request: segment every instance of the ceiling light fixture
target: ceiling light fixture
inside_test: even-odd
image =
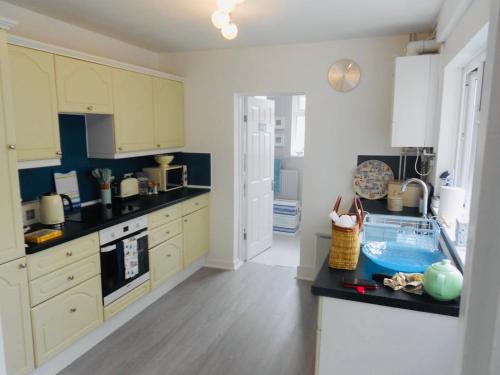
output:
[[[242,4],[246,0],[217,0],[217,10],[212,13],[211,18],[212,23],[214,27],[221,30],[222,36],[226,39],[231,40],[235,39],[238,35],[238,28],[235,23],[231,19],[230,13],[235,9],[236,5]]]

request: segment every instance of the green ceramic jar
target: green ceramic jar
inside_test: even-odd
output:
[[[463,283],[463,277],[459,270],[451,264],[449,258],[430,265],[425,272],[423,284],[425,291],[434,298],[441,301],[448,301],[456,298],[461,294]]]

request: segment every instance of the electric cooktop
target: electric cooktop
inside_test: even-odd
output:
[[[123,203],[110,205],[103,205],[99,203],[90,206],[82,207],[82,208],[68,213],[65,217],[67,221],[75,222],[90,223],[98,221],[116,219],[124,215],[140,210],[141,207],[136,205]]]

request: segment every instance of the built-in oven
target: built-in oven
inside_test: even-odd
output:
[[[147,223],[147,216],[142,216],[99,231],[100,248],[101,272],[103,300],[104,307],[108,305],[141,284],[149,280],[148,238]]]

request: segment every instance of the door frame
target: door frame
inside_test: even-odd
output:
[[[304,92],[282,92],[278,93],[272,92],[250,92],[248,93],[238,93],[234,95],[234,193],[235,191],[233,209],[235,219],[234,222],[233,245],[235,250],[235,269],[238,269],[241,265],[247,261],[247,244],[245,236],[247,221],[246,209],[247,205],[247,198],[244,193],[244,186],[246,182],[246,155],[245,151],[246,145],[246,122],[243,120],[246,112],[246,98],[252,96],[287,96],[308,95]]]

